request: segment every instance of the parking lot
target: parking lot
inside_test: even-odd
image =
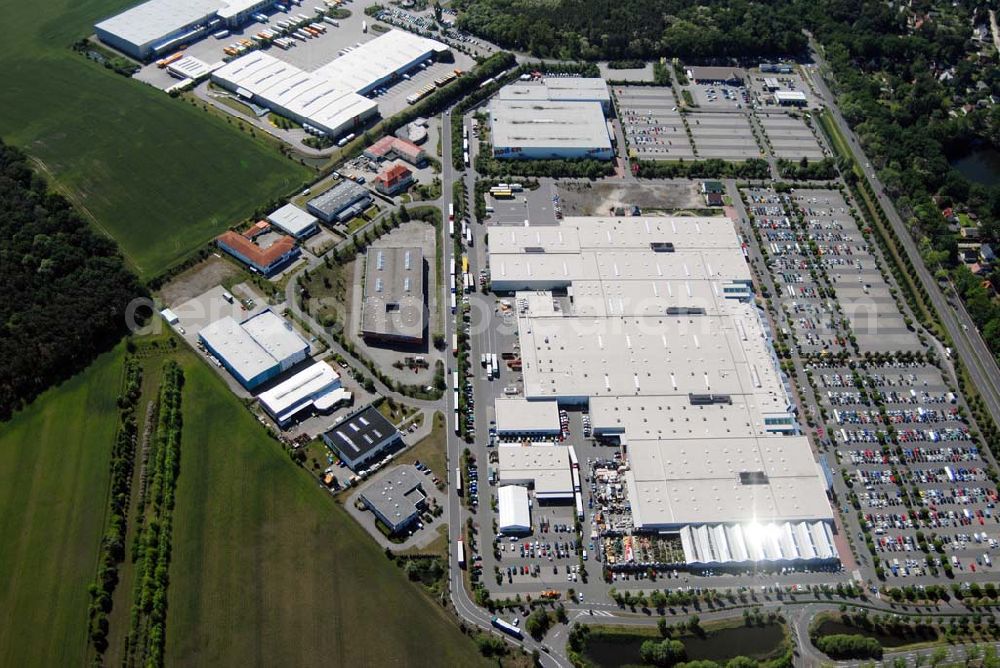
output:
[[[947,571],[972,573],[992,570],[1000,533],[995,514],[996,488],[985,475],[987,465],[960,414],[956,398],[935,366],[894,359],[851,368],[820,363],[809,364],[827,425],[822,440],[834,450],[830,461],[840,468],[849,490],[843,513],[860,513],[861,531],[857,538],[859,544],[869,543],[890,579],[940,574]]]
[[[773,110],[761,110],[756,113],[757,117],[765,132],[774,155],[779,158],[797,161],[804,157],[810,160],[822,160],[828,153],[812,130],[803,119],[800,113],[788,112]]]
[[[687,124],[692,135],[697,156],[701,159],[710,159],[714,158],[740,161],[761,156],[761,150],[755,138],[748,119],[743,113],[709,112],[697,111],[687,115]]]
[[[768,266],[777,291],[775,296],[793,331],[784,334],[794,334],[801,353],[836,352],[845,348],[847,333],[841,326],[841,318],[836,300],[829,298],[820,263],[814,255],[794,215],[792,198],[786,194],[779,194],[771,189],[749,189],[743,192],[768,259]]]
[[[553,182],[544,179],[540,186],[533,190],[526,189],[512,194],[510,198],[496,198],[486,193],[487,219],[491,225],[554,225],[557,221],[556,215],[562,215],[559,197]]]
[[[706,111],[736,111],[748,107],[750,101],[748,92],[745,88],[720,84],[704,84],[692,83],[681,88],[687,90],[690,94],[697,108]]]
[[[868,243],[863,237],[840,192],[828,190],[797,190],[791,200],[803,212],[807,238],[818,250],[821,271],[826,275],[835,292],[840,310],[846,318],[861,350],[874,352],[883,351],[916,351],[922,349],[919,339],[906,325],[905,320],[873,255]]]
[[[689,139],[684,121],[678,109],[678,104],[671,89],[667,87],[620,86],[612,88],[630,156],[640,159],[651,160],[674,160],[695,158],[694,149]]]

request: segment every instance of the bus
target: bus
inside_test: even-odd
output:
[[[461,467],[455,467],[455,479],[456,491],[459,496],[463,496],[463,490],[461,472]],[[458,413],[456,408],[456,418]]]
[[[466,566],[465,552],[463,540],[459,539],[456,544],[456,557],[457,563],[459,568],[465,568]]]
[[[456,314],[457,306],[456,295],[453,291],[450,296],[450,310],[452,314]]]
[[[454,203],[449,203],[449,221],[454,221],[455,219]]]
[[[457,356],[458,350],[458,337],[457,333],[453,333],[452,338],[452,354]]]
[[[511,636],[518,639],[522,639],[523,635],[520,628],[496,616],[492,616],[491,622],[494,627]]]

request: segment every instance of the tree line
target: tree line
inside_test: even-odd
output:
[[[129,666],[142,665],[152,668],[164,665],[167,601],[172,540],[172,524],[176,485],[180,469],[182,416],[181,405],[184,377],[182,369],[175,360],[167,360],[163,365],[161,386],[158,401],[158,419],[155,433],[151,442],[148,462],[149,492],[143,497],[145,502],[137,511],[141,525],[135,535],[132,551],[136,566],[135,588],[124,664]]]
[[[34,399],[44,389],[79,372],[99,353],[110,348],[126,331],[125,309],[134,298],[146,294],[136,277],[128,270],[113,241],[97,235],[62,196],[50,192],[45,180],[31,168],[23,152],[0,141],[0,272],[0,359],[0,420],[9,418],[13,412]]]
[[[540,3],[529,0],[460,0],[454,4],[460,11],[458,27],[482,36],[506,48],[529,52],[535,56],[548,58],[620,61],[638,59],[654,59],[666,54],[697,59],[798,54],[806,48],[806,42],[793,0],[762,3],[745,0],[712,0],[696,3],[685,0],[626,0],[598,3],[574,0]]]
[[[135,357],[130,356],[125,360],[123,387],[117,401],[119,409],[119,427],[111,453],[108,505],[105,531],[101,541],[97,579],[89,588],[91,599],[89,611],[89,636],[94,649],[101,655],[107,647],[107,635],[109,628],[107,616],[112,607],[112,596],[119,581],[118,567],[125,557],[127,522],[128,518],[135,450],[138,434],[135,410],[141,394],[142,368]]]

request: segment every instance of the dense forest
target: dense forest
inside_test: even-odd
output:
[[[695,58],[709,58],[723,56],[762,56],[800,53],[806,48],[806,39],[800,29],[801,21],[793,2],[781,0],[765,3],[742,0],[706,0],[696,3],[686,0],[624,0],[597,2],[582,0],[558,0],[541,3],[530,0],[457,0],[456,7],[460,9],[459,26],[508,48],[531,52],[534,56],[568,59],[649,59],[667,55]]]
[[[125,266],[113,241],[97,236],[63,197],[49,192],[45,180],[33,172],[22,152],[0,142],[0,273],[0,360],[0,419],[5,419],[51,384],[72,376],[103,350],[117,342],[126,330],[125,310],[130,301],[144,292],[140,284]]]

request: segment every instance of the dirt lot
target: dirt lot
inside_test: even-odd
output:
[[[698,182],[686,180],[677,180],[654,183],[623,183],[619,182],[575,183],[562,184],[559,189],[565,216],[610,215],[615,207],[624,207],[629,210],[635,204],[643,210],[678,210],[704,207],[704,202],[698,192]]]
[[[187,270],[180,274],[161,289],[161,298],[165,305],[172,307],[190,300],[216,286],[226,283],[228,279],[232,279],[240,275],[240,271],[235,265],[219,256],[213,255],[204,261]]]

